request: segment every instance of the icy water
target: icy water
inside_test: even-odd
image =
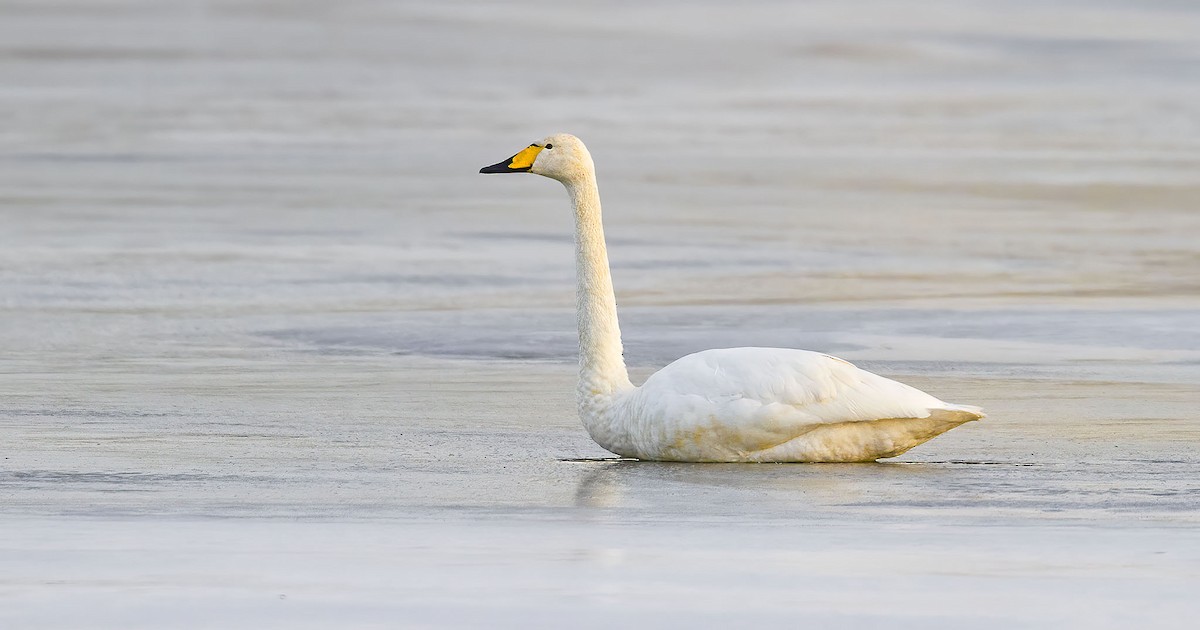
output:
[[[0,626],[7,628],[236,628],[722,626],[755,624],[919,628],[1191,628],[1200,606],[1200,164],[1200,8],[1172,1],[730,3],[19,1],[0,3]],[[792,346],[831,352],[952,401],[983,405],[990,415],[885,463],[866,465],[674,465],[607,460],[574,418],[571,215],[559,184],[532,176],[482,177],[477,170],[556,130],[581,135],[597,159],[628,359],[637,378],[692,350],[731,345]]]

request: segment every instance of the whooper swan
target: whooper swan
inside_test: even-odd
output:
[[[578,412],[590,437],[603,448],[622,456],[646,460],[701,462],[861,462],[897,456],[963,423],[984,417],[981,408],[947,403],[907,385],[864,371],[841,359],[812,351],[752,347],[708,350],[685,356],[651,375],[640,388],[631,384],[624,361],[614,294],[602,228],[601,207],[592,158],[582,142],[570,134],[555,134],[529,146],[509,159],[481,169],[480,173],[532,173],[556,179],[565,185],[575,210],[579,351]]]

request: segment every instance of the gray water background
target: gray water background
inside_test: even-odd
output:
[[[855,627],[1190,627],[1200,575],[1200,109],[1200,10],[1188,2],[548,3],[10,1],[0,5],[0,524],[0,623],[17,628],[602,626],[614,623],[803,623]],[[476,171],[557,130],[582,136],[597,160],[628,361],[637,378],[691,351],[734,344],[801,347],[834,353],[952,401],[984,405],[990,415],[885,464],[844,466],[697,466],[608,461],[574,419],[572,217],[559,184],[532,176],[482,177]]]

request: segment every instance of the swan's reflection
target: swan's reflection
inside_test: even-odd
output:
[[[928,486],[948,472],[943,465],[895,462],[856,464],[689,464],[612,459],[576,462],[591,469],[578,480],[574,498],[576,506],[592,508],[645,508],[695,510],[716,513],[730,510],[753,511],[786,507],[842,505],[852,503],[900,500],[916,487]]]
[[[633,460],[613,460],[594,463],[595,468],[580,478],[575,491],[575,504],[580,507],[604,508],[620,507],[623,492],[621,474],[633,474],[632,467],[646,463]]]

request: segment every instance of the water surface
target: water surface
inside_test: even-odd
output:
[[[1189,2],[1130,2],[688,3],[305,3],[115,0],[98,3],[8,2],[0,14],[0,271],[0,528],[0,626],[49,628],[282,628],[764,623],[916,627],[1191,627],[1200,577],[1200,214],[1200,13]],[[557,130],[584,137],[597,160],[628,360],[637,379],[687,352],[725,345],[791,346],[831,352],[950,400],[985,406],[990,415],[886,463],[867,465],[686,465],[615,461],[590,441],[573,415],[574,324],[571,214],[559,185],[536,177],[480,177],[476,171]]]

